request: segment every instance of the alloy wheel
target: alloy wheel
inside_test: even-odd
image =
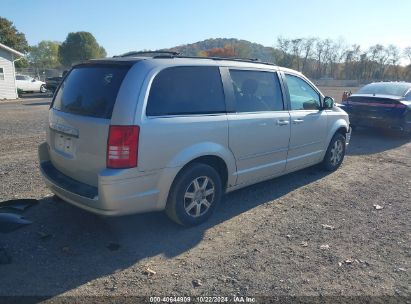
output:
[[[207,212],[212,204],[214,200],[215,194],[215,186],[213,181],[209,177],[205,176],[201,176],[196,178],[190,183],[185,192],[184,197],[184,208],[186,212],[189,216],[197,218],[201,216]]]

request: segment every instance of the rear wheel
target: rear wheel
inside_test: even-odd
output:
[[[334,171],[339,168],[339,167],[343,161],[345,154],[345,136],[344,136],[340,133],[336,133],[333,137],[330,143],[323,161],[323,166],[325,170],[330,171]]]
[[[210,217],[219,201],[221,200],[222,188],[221,178],[215,169],[205,164],[198,163],[194,163],[183,170],[177,177],[171,189],[166,208],[167,215],[174,221],[179,224],[187,226],[197,225],[204,222]]]

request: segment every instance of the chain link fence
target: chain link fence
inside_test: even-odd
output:
[[[46,81],[44,80],[49,77],[54,77],[61,76],[64,70],[65,69],[48,69],[28,68],[16,68],[16,75],[26,75],[42,81]]]

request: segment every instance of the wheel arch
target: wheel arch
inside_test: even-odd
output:
[[[345,136],[349,131],[349,126],[348,122],[344,119],[341,118],[341,119],[336,120],[331,127],[326,140],[324,149],[321,159],[323,159],[325,155],[329,145],[331,141],[335,134],[339,133]]]
[[[195,158],[182,167],[176,176],[174,180],[176,180],[179,175],[188,167],[196,163],[206,164],[216,170],[220,177],[222,182],[223,189],[227,188],[228,176],[228,170],[226,162],[220,156],[212,155],[206,155]]]
[[[227,187],[235,185],[237,177],[236,172],[236,164],[234,156],[231,151],[219,144],[210,142],[205,142],[203,143],[199,143],[188,147],[179,152],[166,166],[168,168],[167,173],[162,176],[159,183],[161,186],[162,190],[159,197],[158,210],[164,209],[168,199],[169,194],[177,178],[186,167],[197,162],[206,164],[216,169],[223,181],[223,193]]]
[[[180,177],[185,171],[188,168],[196,164],[200,164],[207,165],[215,169],[217,173],[220,177],[222,182],[222,193],[226,192],[225,191],[228,180],[228,170],[226,162],[221,157],[214,155],[204,155],[195,158],[185,164],[175,175],[171,183],[164,201],[164,207],[169,217],[181,225],[182,223],[178,218],[175,210],[174,209],[172,201],[170,201],[170,196],[174,192],[172,191]]]
[[[349,126],[346,120],[342,119],[339,119],[335,121],[330,129],[330,132],[328,133],[327,144],[327,148],[329,144],[329,143],[336,133],[340,133],[345,136],[349,131]]]
[[[211,142],[205,142],[203,143],[199,143],[186,148],[178,153],[169,163],[166,167],[180,167],[180,173],[186,166],[195,162],[205,163],[216,169],[225,180],[225,186],[233,186],[236,182],[236,164],[234,156],[230,150],[219,144]]]

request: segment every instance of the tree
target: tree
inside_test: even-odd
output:
[[[399,62],[401,59],[401,53],[398,47],[394,45],[390,44],[386,49],[388,60],[388,64],[390,64],[392,69],[393,71],[393,75],[391,75],[391,79],[399,80]],[[390,67],[390,66],[388,67],[389,69]]]
[[[106,53],[104,48],[98,44],[95,38],[91,33],[87,32],[73,32],[69,33],[66,39],[59,48],[59,55],[61,63],[65,66],[70,66],[74,63],[77,63],[89,59],[105,57]]]
[[[291,42],[291,48],[293,56],[293,66],[296,70],[300,71],[300,65],[301,55],[303,44],[303,39],[299,38],[295,39],[292,39]]]
[[[40,68],[55,68],[60,66],[59,57],[59,49],[60,43],[52,41],[42,41],[35,46],[32,46],[29,55],[29,60],[35,67]]]
[[[0,17],[0,43],[1,43],[20,52],[25,53],[29,51],[29,46],[25,37],[24,33],[19,32],[15,27],[12,22],[5,18]]]
[[[238,57],[243,58],[251,58],[252,56],[252,50],[250,46],[250,44],[248,44],[243,41],[240,41],[234,45],[235,53]]]
[[[316,78],[320,78],[322,75],[322,65],[324,56],[325,48],[326,48],[324,40],[318,39],[315,43],[315,49],[314,49],[317,62],[316,77]]]
[[[293,56],[291,54],[291,43],[290,39],[284,38],[280,36],[280,37],[277,38],[277,42],[276,47],[280,50],[280,54],[276,60],[279,65],[286,67],[292,67]]]
[[[0,43],[1,43],[7,46],[25,54],[30,50],[30,48],[26,39],[24,33],[19,32],[13,24],[12,22],[5,18],[0,17]],[[16,62],[16,67],[24,67],[28,65],[27,59],[23,58]]]
[[[375,79],[382,80],[384,79],[385,67],[386,64],[388,59],[388,55],[387,50],[384,46],[380,44],[376,44],[376,45],[371,46],[368,51],[371,63],[372,63],[371,68],[372,68],[371,73],[371,79]]]
[[[208,57],[220,57],[225,58],[236,57],[238,56],[236,52],[236,51],[232,45],[227,44],[222,48],[213,48],[208,50],[202,51],[198,54],[201,56]]]
[[[303,55],[302,72],[305,73],[308,59],[311,58],[313,49],[313,47],[317,39],[315,38],[307,38],[303,40],[303,45],[302,47],[303,51]]]
[[[408,57],[408,58],[411,62],[411,46],[409,46],[405,48],[403,52],[404,56]]]

